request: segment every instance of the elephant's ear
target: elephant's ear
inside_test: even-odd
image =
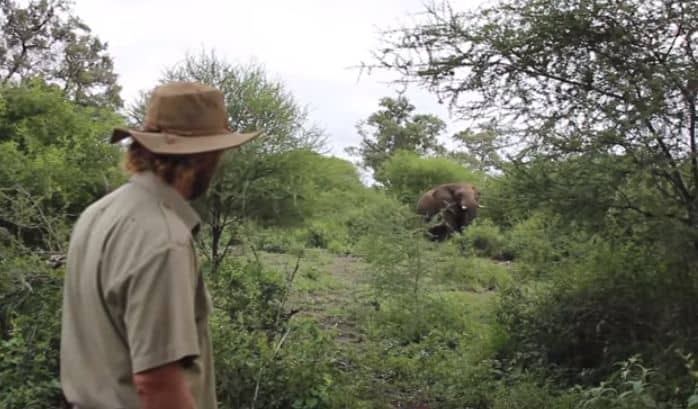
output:
[[[453,188],[449,186],[442,186],[433,190],[432,195],[439,203],[443,203],[445,201],[449,201],[449,202],[454,200],[454,195]]]

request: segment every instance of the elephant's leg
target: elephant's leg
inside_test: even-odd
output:
[[[443,216],[444,224],[448,226],[451,231],[455,231],[462,232],[462,214],[463,212],[457,209],[451,207],[447,209],[443,212]]]
[[[461,211],[455,221],[456,229],[461,234],[463,230],[466,225],[466,221],[465,212]]]
[[[450,234],[450,229],[446,224],[441,223],[441,224],[436,225],[429,228],[428,231],[430,235],[432,241],[440,242],[445,240]]]

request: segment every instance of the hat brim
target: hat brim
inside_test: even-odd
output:
[[[257,131],[246,133],[231,132],[223,130],[216,134],[201,136],[182,136],[170,133],[160,132],[146,132],[123,128],[117,128],[113,131],[110,142],[115,143],[127,137],[131,137],[140,143],[151,152],[159,154],[192,154],[223,150],[238,147],[251,141],[262,133],[262,131]]]

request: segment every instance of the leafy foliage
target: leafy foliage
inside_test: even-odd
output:
[[[514,289],[504,297],[500,317],[510,335],[516,351],[514,359],[525,365],[541,365],[567,381],[588,384],[597,382],[610,374],[610,363],[624,360],[636,353],[645,353],[652,357],[653,363],[669,370],[675,360],[665,346],[688,348],[695,343],[690,316],[695,313],[693,304],[685,302],[696,295],[695,272],[681,270],[687,268],[667,258],[650,253],[644,246],[629,243],[615,244],[613,239],[603,240],[597,237],[590,237],[574,246],[568,243],[569,254],[556,270],[555,279],[548,285],[541,286],[537,291]],[[682,271],[681,278],[673,278]]]
[[[121,88],[117,83],[112,60],[107,53],[107,45],[92,34],[90,29],[83,21],[73,14],[70,1],[64,0],[32,0],[21,6],[12,0],[1,0],[0,8],[0,84],[6,85],[36,78],[58,85],[73,101],[85,105],[93,105],[114,108],[120,108],[123,102],[119,95]]]
[[[204,218],[206,237],[210,237],[210,242],[199,243],[209,256],[215,272],[235,240],[235,229],[241,218],[279,221],[283,209],[289,209],[299,195],[301,176],[296,172],[303,164],[297,160],[294,150],[315,150],[321,148],[323,143],[321,133],[318,129],[307,126],[307,115],[291,94],[286,91],[282,83],[268,79],[262,67],[236,65],[211,54],[189,55],[181,62],[166,70],[160,83],[176,80],[188,80],[197,81],[217,87],[224,95],[232,129],[242,132],[261,130],[265,134],[240,148],[226,151],[216,178],[206,195],[196,204]],[[143,121],[149,93],[143,92],[141,98],[130,110],[131,123],[139,124]]]
[[[386,160],[399,151],[404,150],[422,155],[444,152],[444,148],[438,140],[439,135],[445,130],[446,126],[445,122],[434,115],[413,113],[415,108],[406,97],[400,95],[395,98],[385,97],[380,100],[379,105],[381,109],[369,116],[367,120],[360,122],[357,127],[362,139],[359,147],[351,147],[347,149],[347,153],[361,157],[363,168],[377,172]]]
[[[60,317],[62,294],[62,271],[52,271],[37,257],[31,255],[6,252],[0,259],[0,277],[4,284],[0,289],[0,382],[3,386],[3,392],[0,398],[0,406],[4,408],[33,408],[42,409],[57,408],[62,402],[62,392],[58,377],[59,369]]]
[[[312,320],[292,319],[293,313],[287,310],[286,304],[297,270],[288,271],[285,276],[276,271],[265,269],[263,265],[255,261],[247,263],[227,262],[220,270],[211,284],[215,307],[212,325],[213,331],[213,344],[216,352],[217,382],[220,399],[224,407],[249,408],[283,408],[316,409],[327,408],[330,400],[329,394],[333,384],[333,371],[330,365],[332,335],[322,330]]]
[[[423,158],[412,152],[406,151],[399,151],[384,163],[375,178],[382,183],[387,191],[398,198],[401,202],[416,206],[420,196],[426,191],[439,184],[465,181],[477,185],[483,180],[483,176],[447,158],[439,157]]]
[[[381,63],[402,74],[403,79],[417,81],[452,101],[452,106],[465,117],[478,121],[498,120],[501,125],[509,127],[508,134],[520,142],[519,159],[538,158],[552,163],[578,156],[609,158],[595,164],[598,170],[614,179],[610,185],[620,187],[619,194],[613,197],[613,204],[652,217],[674,219],[695,231],[698,227],[698,163],[696,145],[697,50],[694,44],[698,27],[691,16],[698,11],[696,3],[688,0],[665,2],[550,0],[513,0],[476,12],[456,12],[450,7],[429,7],[424,21],[404,29],[386,33],[386,46],[376,56]],[[651,185],[664,199],[666,210],[651,208],[645,203],[633,200],[624,190],[623,179],[627,175],[635,175]],[[581,183],[594,183],[594,179],[582,178]]]
[[[166,71],[161,80],[195,79],[223,89],[234,130],[265,129],[264,136],[240,149],[228,152],[212,191],[196,205],[208,223],[200,235],[215,306],[212,322],[219,397],[223,406],[252,408],[550,408],[555,409],[688,408],[697,406],[695,298],[698,294],[698,168],[695,144],[695,104],[698,91],[695,3],[686,0],[638,2],[629,0],[508,0],[480,11],[457,12],[449,7],[429,6],[424,20],[411,27],[386,33],[387,45],[376,56],[381,64],[433,90],[474,126],[453,136],[463,149],[447,152],[439,141],[445,123],[432,115],[419,114],[404,96],[381,98],[379,110],[357,126],[363,141],[351,150],[374,175],[380,187],[366,188],[350,162],[322,155],[322,131],[308,124],[307,114],[281,82],[269,80],[261,66],[231,64],[212,53],[190,56]],[[120,119],[110,110],[118,105],[107,50],[71,12],[64,1],[30,1],[26,7],[0,0],[3,36],[0,45],[0,220],[0,384],[4,386],[0,407],[59,407],[61,386],[57,384],[61,273],[44,265],[39,249],[61,252],[73,219],[87,204],[124,180],[116,167],[119,150],[101,140]],[[486,209],[463,233],[442,244],[423,240],[424,227],[412,207],[421,193],[438,183],[471,181],[482,190]],[[303,294],[293,293],[298,268],[285,271],[266,267],[261,258],[302,254],[305,247],[316,247],[329,261],[305,269]],[[359,259],[364,263],[349,285],[327,271]],[[147,94],[129,112],[132,126],[142,121]],[[243,261],[243,256],[249,247],[256,259]],[[339,316],[320,310],[328,302]]]
[[[0,89],[0,160],[3,164],[0,175],[0,224],[27,244],[57,251],[67,238],[66,224],[73,220],[86,205],[108,191],[124,178],[118,168],[118,148],[104,143],[102,139],[119,121],[116,115],[107,110],[80,106],[64,99],[62,91],[53,86],[37,81],[21,86],[7,86]]]
[[[500,138],[496,130],[489,130],[481,132],[473,132],[469,130],[464,130],[453,135],[453,139],[459,143],[465,150],[452,152],[450,155],[460,162],[466,164],[469,168],[484,172],[490,173],[501,169],[505,163],[499,152],[505,147],[501,145]]]

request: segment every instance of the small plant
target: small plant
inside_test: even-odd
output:
[[[258,260],[243,262],[226,261],[211,285],[215,308],[212,320],[213,343],[217,358],[216,374],[220,396],[225,407],[321,409],[327,408],[334,375],[331,366],[332,334],[319,328],[315,321],[307,319],[292,319],[298,311],[288,308],[287,303],[300,263],[300,256],[294,268],[285,274],[265,268]]]
[[[491,220],[482,218],[478,218],[469,226],[465,229],[461,235],[455,237],[455,241],[460,247],[463,254],[469,256],[488,257],[496,260],[509,261],[515,258],[515,252],[510,246],[504,233]]]
[[[639,356],[634,356],[618,364],[619,369],[609,380],[601,382],[599,386],[587,389],[582,391],[582,397],[576,409],[604,408],[638,408],[657,409],[666,407],[657,402],[651,395],[652,381],[655,371],[644,366]]]
[[[61,387],[58,379],[59,367],[60,320],[62,293],[62,270],[47,270],[45,263],[37,257],[26,254],[13,255],[0,264],[0,277],[7,286],[0,291],[0,383],[2,390],[0,397],[0,408],[29,408],[46,409],[59,407],[63,399]]]

